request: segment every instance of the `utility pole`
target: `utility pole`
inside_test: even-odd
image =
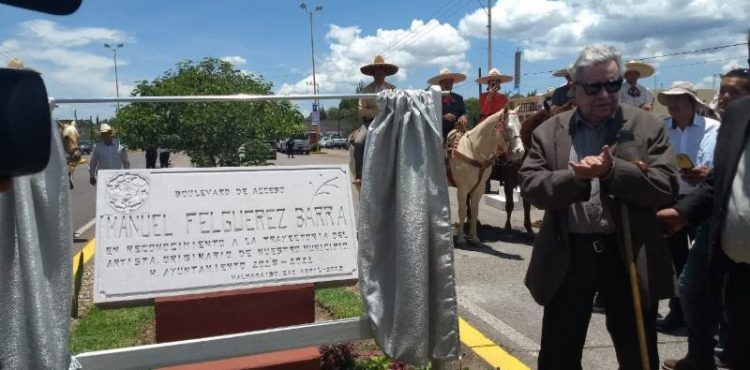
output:
[[[313,12],[323,11],[323,7],[320,5],[315,6],[314,10],[309,10],[306,4],[303,1],[299,6],[301,9],[309,14],[310,30],[311,51],[312,67],[313,89],[313,93],[317,98],[318,92],[318,88],[316,80],[315,58],[314,53],[314,47],[313,24]],[[314,116],[317,109],[319,109],[319,102],[316,98],[313,103],[312,121],[311,124],[314,123],[315,118]],[[319,122],[316,126],[317,140],[320,140],[320,125]]]
[[[120,48],[124,47],[124,43],[119,43],[117,44],[104,44],[104,47],[111,50],[113,53],[114,67],[115,69],[116,95],[119,99],[119,85],[118,76],[117,61],[116,56],[117,52]],[[119,100],[117,103],[117,110],[119,113],[120,105]]]
[[[517,48],[515,55],[514,78],[514,89],[516,94],[520,93],[521,68],[521,57],[522,53],[520,49],[521,48]]]
[[[488,5],[487,9],[488,21],[487,25],[488,33],[488,64],[487,69],[489,74],[489,71],[492,67],[492,36],[491,25],[492,19],[491,12],[492,4],[492,0],[488,0]]]

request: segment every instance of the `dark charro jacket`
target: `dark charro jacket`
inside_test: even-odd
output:
[[[673,201],[677,186],[677,172],[674,155],[662,123],[657,117],[635,107],[621,106],[612,118],[605,123],[614,163],[612,170],[601,182],[602,203],[607,201],[617,228],[620,251],[624,257],[623,227],[620,209],[623,202],[627,202],[637,270],[644,304],[655,304],[660,299],[674,296],[675,280],[671,257],[656,216],[656,210]],[[546,211],[541,229],[535,241],[525,282],[535,300],[543,306],[552,300],[568,270],[570,263],[567,210],[571,204],[587,200],[590,196],[590,183],[577,180],[568,165],[572,141],[571,123],[576,109],[549,118],[533,132],[531,146],[520,170],[522,196],[533,205]],[[648,169],[644,171],[630,161],[646,162]]]

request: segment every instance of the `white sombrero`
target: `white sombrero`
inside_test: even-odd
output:
[[[476,79],[476,82],[480,84],[485,84],[489,81],[493,80],[498,81],[501,83],[509,82],[513,80],[513,77],[501,73],[496,68],[491,68],[487,76]]]
[[[381,55],[377,55],[374,59],[373,63],[363,66],[360,69],[361,72],[366,75],[373,76],[376,69],[384,69],[386,76],[393,75],[398,71],[398,67],[393,64],[386,63]]]
[[[466,75],[461,73],[455,73],[451,72],[448,68],[442,68],[439,73],[439,74],[429,79],[428,82],[431,85],[438,85],[442,80],[451,79],[455,83],[463,81],[466,79]]]
[[[655,70],[651,65],[641,62],[633,61],[625,63],[626,73],[629,71],[635,71],[640,74],[640,78],[644,78],[649,77],[654,74]]]

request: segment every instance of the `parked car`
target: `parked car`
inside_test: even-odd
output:
[[[333,148],[337,148],[346,149],[348,146],[348,141],[346,137],[343,137],[339,135],[332,135],[330,138],[329,146],[327,147]]]
[[[306,135],[301,134],[293,136],[294,144],[294,152],[300,154],[309,154],[311,149],[309,139]],[[278,145],[279,151],[286,154],[286,144],[289,138],[285,139],[279,140]]]
[[[307,135],[298,135],[293,137],[295,146],[294,147],[295,152],[300,154],[305,153],[303,154],[309,155],[311,149],[309,139]]]
[[[329,136],[323,136],[319,142],[320,147],[329,148],[330,143],[331,141],[331,137]]]
[[[93,149],[93,143],[89,140],[80,140],[79,143],[79,147],[81,151],[82,154],[91,154],[91,153]]]

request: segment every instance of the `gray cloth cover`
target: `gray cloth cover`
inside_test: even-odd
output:
[[[0,369],[67,369],[69,360],[68,347],[68,333],[72,293],[72,235],[68,181],[61,140],[55,123],[51,123],[52,137],[50,161],[44,170],[37,174],[13,178],[13,190],[0,194],[0,328]]]
[[[375,339],[384,354],[412,365],[422,366],[431,360],[455,359],[459,354],[457,308],[455,288],[453,247],[448,190],[443,158],[440,103],[441,97],[439,91],[382,91],[376,99],[381,112],[370,125],[365,150],[358,224],[359,248],[359,280],[361,293]]]

